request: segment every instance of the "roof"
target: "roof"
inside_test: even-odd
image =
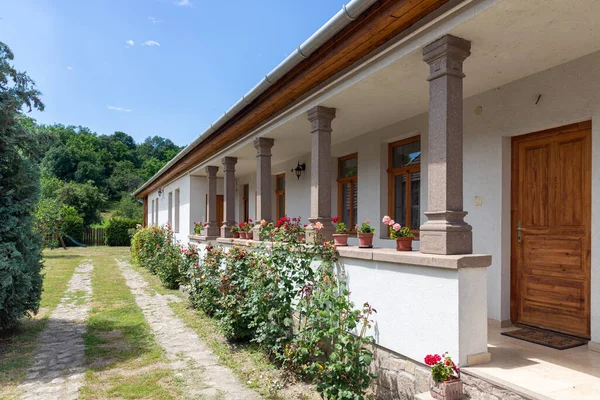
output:
[[[445,4],[449,0],[352,0],[324,25],[267,75],[249,92],[237,102],[195,140],[185,148],[151,178],[133,193],[137,197],[143,197],[184,173],[223,147],[237,140],[258,126],[282,111],[300,97],[361,59],[406,29]]]

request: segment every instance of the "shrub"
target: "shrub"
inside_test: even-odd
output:
[[[14,57],[10,49],[0,41],[0,185],[2,196],[0,203],[0,331],[11,329],[16,326],[20,318],[38,312],[42,287],[41,264],[41,248],[42,236],[34,230],[34,211],[40,195],[40,174],[39,161],[40,135],[35,130],[33,121],[23,115],[22,110],[35,108],[42,111],[44,107],[39,98],[40,94],[33,82],[25,73],[18,72],[11,64]]]
[[[139,229],[138,229],[132,239],[132,257],[137,264],[146,268],[158,276],[165,287],[172,289],[177,289],[182,279],[182,251],[180,246],[176,243],[172,232],[169,227],[164,227],[153,226]]]
[[[62,206],[60,212],[60,226],[59,228],[62,235],[64,236],[68,235],[78,242],[82,242],[84,229],[83,218],[79,216],[77,212],[74,207],[68,206]],[[74,244],[68,240],[63,240],[67,246],[71,246]]]
[[[106,228],[105,237],[105,244],[109,246],[131,246],[131,230],[136,228],[137,225],[141,224],[141,221],[131,219],[116,217],[110,219]]]
[[[191,253],[184,257],[184,263],[187,258],[187,265],[184,265],[188,282],[190,286],[190,302],[194,308],[201,310],[211,317],[216,313],[220,299],[221,277],[220,269],[224,256],[222,248],[209,245],[205,249],[205,255],[202,261],[202,265],[199,265],[199,256],[195,248],[189,246],[195,250],[187,250]]]
[[[275,360],[289,371],[316,383],[318,391],[327,399],[363,399],[373,375],[368,372],[373,357],[370,347],[374,340],[366,334],[371,325],[370,317],[375,311],[367,302],[358,310],[350,300],[342,267],[338,264],[336,248],[328,243],[306,246],[294,241],[297,235],[285,235],[291,242],[263,243],[254,248],[234,246],[227,252],[209,245],[201,256],[194,245],[179,251],[179,271],[184,271],[184,277],[178,279],[190,285],[190,304],[217,319],[222,332],[230,340],[248,340],[256,342]],[[153,227],[138,230],[132,244],[133,257],[150,260],[145,265],[156,265],[157,275],[175,273],[175,252],[170,245],[172,234],[168,229]],[[166,286],[169,280],[161,278]],[[320,261],[316,268],[313,261]],[[295,315],[299,320],[294,324]]]

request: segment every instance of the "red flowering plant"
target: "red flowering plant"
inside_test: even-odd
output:
[[[194,233],[197,234],[201,234],[202,231],[204,226],[202,222],[194,222]]]
[[[285,215],[279,219],[275,225],[276,231],[274,231],[272,235],[274,240],[278,241],[291,242],[298,240],[298,236],[305,233],[305,227],[301,223],[301,217],[294,218],[290,218]]]
[[[442,382],[454,379],[458,379],[460,376],[460,371],[456,364],[452,360],[447,352],[441,355],[437,354],[427,355],[424,360],[425,364],[431,367],[431,372],[433,380],[437,382]]]
[[[346,234],[347,232],[347,228],[346,224],[342,221],[340,219],[338,216],[336,216],[332,218],[332,221],[335,225],[335,230],[336,234]]]

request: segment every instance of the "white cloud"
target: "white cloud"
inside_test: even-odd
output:
[[[128,40],[125,42],[127,46],[125,47],[132,47],[136,44],[135,43],[134,41],[130,39],[131,40]]]
[[[149,40],[145,42],[144,41],[143,46],[159,46],[161,45],[157,42],[153,40]]]
[[[178,6],[191,6],[192,4],[193,3],[189,0],[180,0],[175,4]]]
[[[148,17],[149,20],[154,24],[162,22],[162,20],[159,20],[154,17]]]
[[[125,108],[110,106],[111,105],[107,106],[108,110],[116,111],[121,112],[130,112],[133,110],[129,109],[125,109]]]
[[[70,66],[65,67],[68,69],[66,70],[73,70],[73,68],[74,67]]]

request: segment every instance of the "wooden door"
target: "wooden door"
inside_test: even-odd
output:
[[[217,195],[216,215],[218,224],[219,228],[223,225],[224,217],[224,195]]]
[[[512,146],[512,232],[511,283],[511,319],[516,322],[588,338],[590,337],[590,243],[591,207],[591,122],[586,122],[514,138]]]

